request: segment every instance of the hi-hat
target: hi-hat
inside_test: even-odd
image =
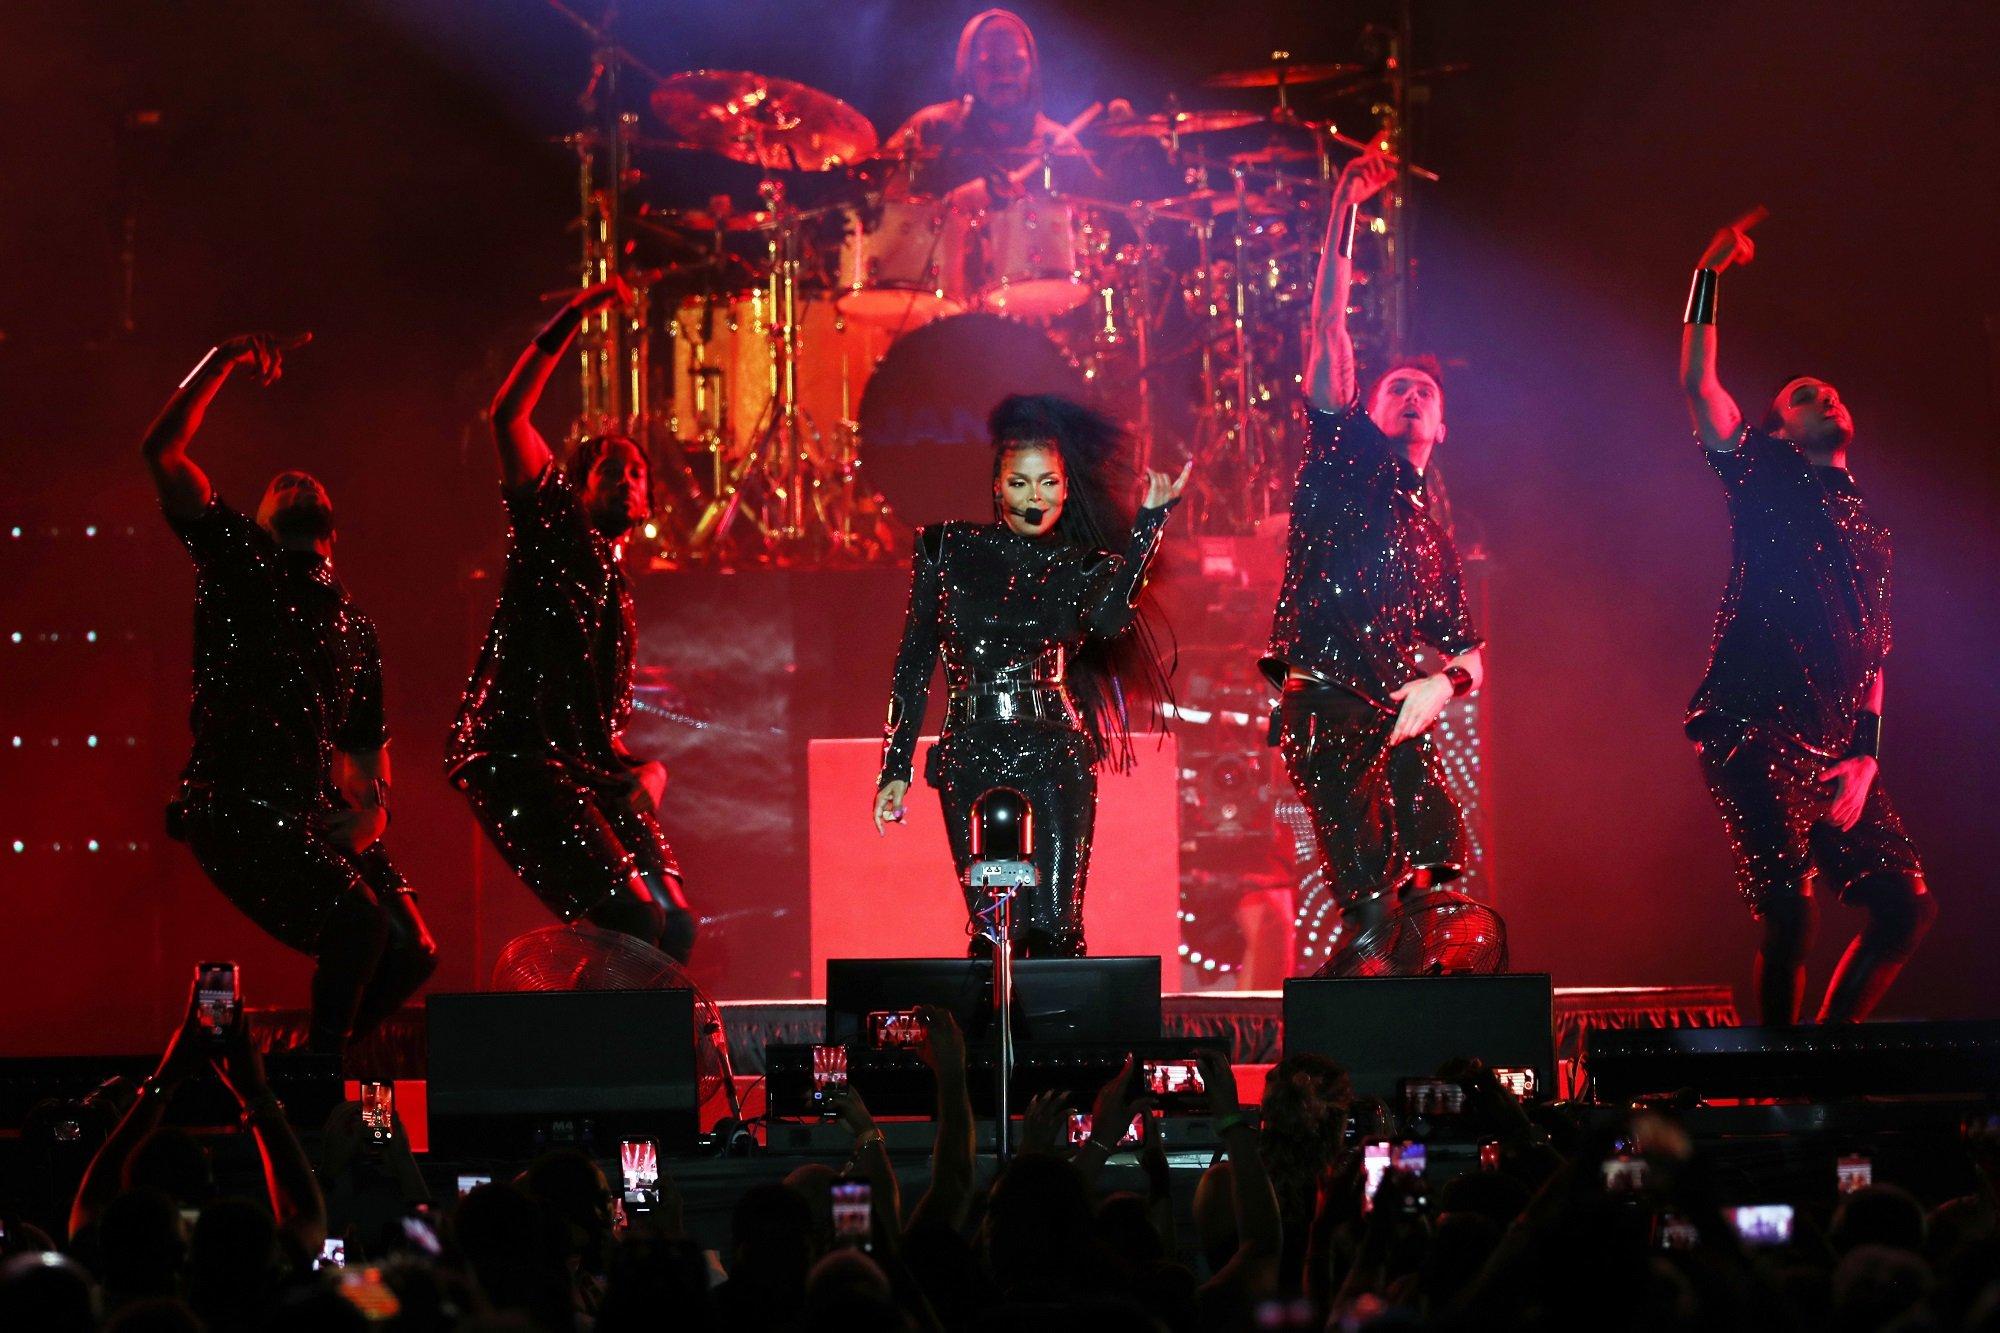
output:
[[[1114,122],[1101,122],[1091,128],[1092,135],[1113,138],[1163,138],[1173,135],[1184,136],[1235,130],[1262,123],[1268,118],[1259,113],[1233,110],[1196,110],[1149,116]]]
[[[1220,72],[1202,79],[1204,86],[1227,89],[1243,89],[1289,87],[1330,81],[1363,73],[1365,68],[1355,64],[1327,63],[1304,64],[1287,61],[1275,61],[1268,64]]]

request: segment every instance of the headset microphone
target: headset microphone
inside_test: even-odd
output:
[[[1047,511],[1041,508],[1031,507],[1023,510],[1017,511],[1020,517],[1031,526],[1039,526]]]

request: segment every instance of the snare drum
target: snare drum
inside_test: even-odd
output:
[[[929,198],[885,199],[877,210],[849,211],[841,254],[839,312],[848,319],[884,328],[913,328],[939,317],[963,311],[958,273],[963,250],[964,224],[943,201]]]
[[[1031,192],[985,212],[978,225],[980,244],[980,305],[986,310],[1018,318],[1046,321],[1068,313],[1088,299],[1092,291],[1085,281],[1081,262],[1077,212],[1068,200]]]

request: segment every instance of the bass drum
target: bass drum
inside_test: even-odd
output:
[[[858,414],[863,482],[879,492],[900,519],[915,527],[950,519],[989,521],[993,516],[993,459],[986,421],[1000,399],[1012,393],[1051,393],[1087,402],[1086,378],[1071,359],[1041,330],[995,315],[972,312],[932,322],[895,341],[867,383]]]

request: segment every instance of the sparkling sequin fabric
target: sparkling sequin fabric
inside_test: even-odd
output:
[[[946,523],[922,530],[917,544],[908,614],[893,677],[880,783],[908,779],[932,676],[941,659],[952,692],[1049,689],[1064,692],[1064,664],[1090,637],[1113,638],[1127,628],[1173,503],[1142,511],[1123,555],[1083,551],[1015,534],[1001,524]],[[926,778],[939,792],[954,858],[961,877],[970,861],[970,811],[977,798],[992,786],[1010,786],[1026,795],[1034,812],[1034,857],[1041,883],[1015,903],[1015,922],[1028,954],[1082,955],[1082,903],[1094,819],[1098,754],[1078,720],[1073,700],[1063,716],[948,724],[927,766]]]
[[[1727,488],[1732,530],[1733,565],[1716,618],[1710,666],[1689,707],[1690,725],[1707,713],[1750,724],[1829,756],[1845,751],[1858,713],[1890,649],[1891,538],[1888,530],[1868,516],[1860,490],[1845,469],[1814,466],[1795,445],[1751,428],[1734,451],[1703,450]]]
[[[405,885],[380,843],[357,854],[322,834],[316,816],[341,804],[333,783],[334,752],[372,753],[387,744],[379,647],[372,622],[348,598],[326,560],[315,553],[284,550],[246,516],[217,499],[197,519],[168,521],[192,555],[197,571],[191,723],[193,746],[178,798],[169,809],[169,830],[188,844],[215,886],[260,927],[287,946],[313,952],[329,912],[346,896],[386,900]]]
[[[307,808],[331,801],[334,752],[371,753],[386,744],[380,653],[373,623],[349,599],[326,560],[314,553],[283,550],[250,519],[216,498],[198,519],[169,522],[192,556],[196,567],[193,692],[190,719],[194,747],[182,775],[185,783],[252,795],[286,807]]]
[[[1287,664],[1308,670],[1388,711],[1391,691],[1422,675],[1415,656],[1423,643],[1454,656],[1482,643],[1473,626],[1456,551],[1448,534],[1427,511],[1422,476],[1400,455],[1357,403],[1335,414],[1314,410],[1293,503],[1287,557],[1268,653],[1259,664],[1274,684],[1282,684]]]
[[[575,776],[606,783],[619,783],[630,768],[619,741],[630,711],[635,618],[630,591],[611,544],[589,524],[572,483],[553,463],[532,486],[504,493],[512,534],[502,588],[487,637],[466,690],[448,745],[448,772],[455,776],[473,760],[495,757],[559,763]]]

